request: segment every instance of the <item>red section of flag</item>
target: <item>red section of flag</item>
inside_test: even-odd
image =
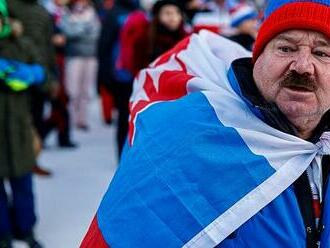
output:
[[[83,240],[80,246],[80,248],[110,248],[110,246],[106,243],[100,230],[97,223],[97,217],[95,216],[90,226],[88,231]]]
[[[190,41],[190,36],[187,37],[179,42],[176,46],[165,53],[161,56],[160,56],[155,65],[156,66],[158,66],[165,63],[169,61],[170,57],[174,54],[176,55],[180,52],[187,49],[188,46]]]
[[[156,62],[155,67],[163,64],[168,62],[173,55],[175,60],[181,68],[178,70],[164,71],[160,73],[158,84],[158,89],[155,88],[155,84],[151,76],[147,70],[143,88],[145,92],[148,97],[148,100],[140,100],[130,106],[131,113],[129,123],[129,138],[131,145],[135,130],[134,123],[137,114],[151,104],[158,101],[163,101],[174,100],[179,98],[187,94],[187,90],[186,87],[187,83],[193,76],[188,74],[185,64],[177,57],[179,53],[184,50],[188,47],[190,41],[190,37],[187,37],[176,45],[173,49],[162,55]]]

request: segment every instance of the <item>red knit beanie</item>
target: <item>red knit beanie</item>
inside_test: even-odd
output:
[[[315,0],[311,1],[303,0],[270,0],[266,9],[265,12],[264,20],[259,30],[253,51],[253,61],[255,62],[269,41],[282,32],[292,29],[302,29],[318,31],[330,37],[330,0]]]

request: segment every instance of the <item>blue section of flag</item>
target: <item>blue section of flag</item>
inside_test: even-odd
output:
[[[177,101],[160,103],[154,105],[139,115],[136,122],[137,131],[133,145],[122,159],[121,164],[102,202],[97,214],[100,229],[105,239],[111,247],[178,247],[183,245],[225,211],[275,172],[264,157],[252,153],[236,130],[231,127],[226,127],[220,122],[205,96],[201,93],[193,93]]]
[[[262,113],[259,108],[257,108],[253,105],[249,99],[245,97],[245,96],[242,92],[235,74],[232,67],[231,67],[228,72],[227,74],[229,81],[230,85],[237,95],[239,95],[241,99],[245,102],[249,109],[255,116],[264,121],[264,117]]]
[[[234,232],[226,239],[217,246],[217,248],[253,248],[258,247],[277,248],[300,247],[306,247],[306,235],[305,228],[296,197],[293,186],[291,186],[275,199],[240,227],[239,230]]]

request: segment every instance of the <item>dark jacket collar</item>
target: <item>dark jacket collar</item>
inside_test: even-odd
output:
[[[293,135],[297,135],[297,131],[295,127],[291,124],[285,116],[279,109],[276,104],[267,102],[264,98],[260,93],[254,81],[253,76],[253,66],[251,58],[244,58],[235,60],[232,64],[228,75],[231,83],[234,89],[244,100],[248,105],[253,112],[265,122],[269,125],[283,132],[288,133]],[[312,138],[308,140],[312,142],[317,142],[322,133],[329,130],[330,116],[329,110],[323,117],[321,121],[315,130]]]

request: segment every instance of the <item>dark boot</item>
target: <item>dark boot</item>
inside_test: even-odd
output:
[[[61,148],[77,148],[78,146],[77,144],[73,142],[68,138],[59,137],[58,140],[58,146]]]
[[[11,242],[13,241],[11,239],[8,235],[7,237],[1,238],[0,239],[0,248],[12,248]]]
[[[29,233],[24,235],[20,234],[15,236],[14,235],[15,239],[25,242],[29,248],[42,248],[41,244],[35,239],[33,232],[31,232]]]
[[[37,242],[33,235],[29,236],[22,240],[25,242],[26,242],[29,248],[42,248],[41,244]]]
[[[48,177],[52,175],[52,172],[44,168],[42,168],[38,165],[34,165],[32,169],[32,172],[36,175],[46,177]]]
[[[59,142],[58,145],[60,148],[77,148],[78,146],[77,144],[70,141],[66,142]]]

